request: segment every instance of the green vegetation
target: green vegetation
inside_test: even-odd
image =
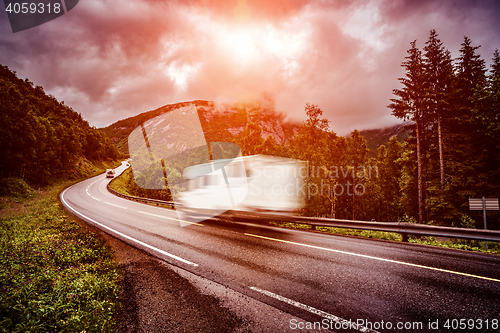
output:
[[[134,181],[133,180],[133,175],[130,167],[124,171],[124,172],[117,176],[110,182],[109,186],[114,190],[120,193],[131,196],[139,196],[134,194],[135,193],[133,189],[136,186]]]
[[[131,196],[142,197],[167,201],[172,201],[171,193],[167,190],[145,189],[140,187],[136,185],[133,174],[131,168],[128,168],[120,175],[114,178],[110,183],[110,187],[114,190],[120,193]]]
[[[27,199],[33,196],[36,192],[23,180],[18,178],[10,177],[8,178],[4,178],[0,183],[0,197],[7,197],[7,196],[16,198],[19,200]]]
[[[75,181],[100,173],[107,168],[116,167],[121,154],[105,135],[89,125],[79,114],[53,97],[46,95],[42,87],[33,85],[28,79],[21,80],[5,66],[0,66],[0,151],[0,240],[0,332],[96,332],[113,331],[114,325],[113,316],[119,303],[117,282],[118,272],[111,249],[96,235],[67,214],[58,201],[58,192]]]
[[[117,265],[113,260],[112,250],[95,234],[77,222],[75,218],[69,216],[58,201],[58,192],[70,184],[65,182],[40,193],[30,190],[25,190],[21,193],[17,189],[10,192],[16,197],[2,197],[0,219],[0,332],[113,332],[113,315],[119,305],[117,281],[118,275]],[[11,180],[8,184],[23,183],[19,180]],[[25,183],[21,188],[26,188]]]
[[[0,179],[11,177],[21,178],[31,185],[37,187],[47,185],[58,179],[73,176],[81,169],[82,160],[97,162],[109,159],[118,159],[122,156],[106,135],[91,126],[76,112],[62,102],[57,101],[54,97],[46,94],[41,86],[35,86],[29,79],[21,80],[8,67],[0,65],[0,134]]]
[[[369,238],[381,239],[395,241],[401,241],[401,236],[396,233],[385,232],[365,230],[355,229],[328,227],[316,226],[316,230],[318,231],[335,234],[354,236]],[[289,222],[273,221],[268,224],[275,226],[289,228],[305,230],[313,230],[312,226],[305,224],[293,223]]]
[[[427,236],[429,237],[410,237],[408,242],[415,243],[436,246],[458,249],[473,251],[488,252],[486,253],[500,254],[500,243],[496,242],[488,242],[488,250],[485,249],[485,242],[481,242],[473,240],[449,239],[443,240],[433,237]]]

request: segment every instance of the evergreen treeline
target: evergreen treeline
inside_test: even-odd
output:
[[[405,151],[409,158],[404,168],[417,169],[408,176],[406,185],[411,192],[403,191],[404,195],[408,196],[412,193],[417,193],[417,197],[405,206],[405,210],[421,222],[437,221],[450,226],[464,213],[468,213],[468,197],[498,197],[500,192],[500,58],[498,50],[495,51],[490,71],[488,71],[485,62],[478,53],[479,46],[474,46],[469,38],[465,37],[458,58],[453,60],[450,53],[444,46],[433,29],[422,51],[417,48],[416,41],[412,42],[406,58],[402,65],[406,71],[406,76],[399,79],[404,88],[394,90],[395,97],[389,107],[395,117],[412,120],[411,131],[411,139],[407,142]]]
[[[76,169],[75,164],[80,157],[96,161],[119,158],[121,155],[105,134],[92,127],[80,115],[67,105],[58,101],[52,96],[46,94],[41,86],[34,86],[33,81],[19,79],[8,67],[0,65],[0,178],[9,177],[18,177],[23,179],[31,185],[46,185],[53,177],[64,176],[68,172]]]

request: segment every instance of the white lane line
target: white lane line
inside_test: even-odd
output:
[[[104,201],[103,203],[113,206],[124,209],[126,209],[128,208],[118,205],[107,202]]]
[[[175,221],[180,222],[178,221],[185,223],[201,226],[203,226],[203,224],[195,223],[179,219],[161,215],[151,213],[142,211],[136,211],[139,213],[145,214],[161,218],[169,219]]]
[[[68,204],[64,198],[66,191],[76,185],[74,185],[64,190],[61,194],[61,199],[66,207],[72,211],[76,214],[92,222],[101,227],[110,231],[115,234],[127,239],[137,244],[141,245],[157,252],[161,254],[177,260],[189,265],[198,266],[198,264],[189,261],[152,246],[122,233],[107,226],[94,220],[87,216],[79,212],[73,208]]]
[[[301,309],[325,318],[340,324],[342,328],[343,327],[359,330],[360,332],[367,333],[377,333],[379,332],[365,327],[361,325],[358,325],[351,320],[347,320],[334,315],[315,308],[293,300],[266,290],[260,289],[256,287],[248,287],[251,289],[278,300],[294,306]]]
[[[100,180],[101,179],[97,179],[97,180],[93,182],[88,186],[87,185],[86,192],[89,196],[95,200],[100,201],[101,201],[101,200],[97,198],[90,194],[89,190],[91,186],[95,184],[96,182]]]
[[[265,239],[285,243],[307,247],[317,249],[333,252],[350,255],[366,258],[382,261],[398,264],[427,269],[442,272],[471,277],[486,280],[497,282],[500,282],[500,279],[498,279],[481,276],[443,269],[427,266],[394,260],[365,255],[349,252],[327,248],[306,244],[272,238],[253,234],[245,233],[245,235]]]

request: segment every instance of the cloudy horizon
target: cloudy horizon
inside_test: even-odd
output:
[[[65,15],[43,25],[12,34],[5,10],[0,16],[0,64],[8,66],[22,78],[27,78],[81,114],[93,126],[104,127],[119,120],[169,104],[194,100],[205,100],[226,103],[257,99],[264,95],[272,97],[277,110],[296,120],[305,120],[304,106],[308,102],[319,106],[335,132],[344,135],[356,128],[360,130],[384,127],[399,123],[387,107],[392,97],[392,89],[399,88],[398,78],[405,75],[401,64],[412,41],[417,39],[417,46],[422,49],[432,29],[436,30],[443,44],[457,58],[465,35],[471,39],[474,46],[482,45],[478,51],[489,67],[494,50],[500,47],[500,4],[495,1],[398,1],[394,0],[324,1],[219,1],[108,1],[84,0]]]

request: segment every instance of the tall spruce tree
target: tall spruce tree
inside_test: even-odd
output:
[[[355,220],[357,216],[357,206],[356,199],[359,195],[357,185],[364,186],[362,183],[364,177],[358,177],[358,170],[361,168],[365,168],[366,155],[369,151],[365,140],[361,135],[359,131],[355,129],[347,139],[347,147],[344,159],[345,159],[346,165],[349,165],[353,168],[348,177],[349,182],[346,187],[350,191],[351,201],[352,205],[351,210],[351,214],[352,220]]]
[[[425,102],[426,114],[432,117],[429,122],[437,130],[437,143],[438,147],[440,196],[442,196],[444,188],[444,169],[443,136],[443,119],[446,119],[450,112],[452,91],[453,75],[452,59],[449,51],[445,49],[435,30],[431,30],[429,38],[424,49],[423,62],[424,66],[425,88]]]
[[[418,219],[421,224],[424,220],[424,207],[422,167],[421,131],[424,126],[424,101],[425,97],[424,84],[424,70],[421,50],[416,47],[416,40],[410,43],[411,47],[407,51],[408,55],[405,59],[401,66],[405,68],[406,73],[405,77],[397,79],[403,84],[403,89],[394,89],[393,93],[397,98],[391,99],[392,103],[388,106],[392,111],[392,113],[395,117],[406,120],[412,120],[415,125],[417,172]]]
[[[490,175],[491,179],[490,180],[494,187],[491,194],[496,196],[500,196],[500,166],[498,162],[500,159],[500,55],[498,49],[496,49],[493,56],[490,75],[488,77],[489,100],[488,117],[488,124],[489,126],[487,132],[489,134],[491,141],[490,147],[492,148],[488,155],[489,159],[489,163],[492,167],[492,171]]]
[[[460,55],[456,60],[456,93],[454,111],[454,116],[450,124],[452,128],[451,135],[452,143],[450,152],[454,165],[451,173],[455,180],[451,189],[455,208],[467,202],[468,196],[484,195],[483,191],[484,187],[488,186],[484,171],[488,157],[487,146],[487,139],[485,115],[487,98],[486,79],[486,69],[485,62],[477,52],[480,46],[472,46],[472,42],[468,37],[464,37],[464,41],[461,45]]]
[[[489,74],[488,79],[488,83],[490,103],[489,106],[490,131],[494,134],[495,140],[498,144],[496,145],[500,150],[500,83],[500,54],[498,49],[496,49],[492,60],[490,76]],[[500,158],[500,156],[496,156],[496,158]]]

